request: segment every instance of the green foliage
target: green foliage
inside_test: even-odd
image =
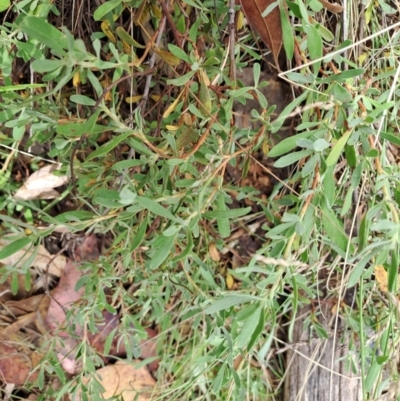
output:
[[[360,333],[360,344],[350,350],[361,363],[365,397],[379,398],[384,388],[378,378],[398,351],[397,314],[400,195],[397,164],[388,161],[387,153],[393,145],[399,146],[396,69],[398,35],[389,40],[376,34],[367,64],[342,52],[324,52],[329,46],[342,51],[350,42],[340,43],[333,27],[318,20],[322,5],[315,1],[275,2],[264,12],[280,7],[285,55],[301,64],[281,75],[302,89],[277,117],[262,91],[261,58],[246,27],[234,48],[236,68],[253,65],[254,86],[232,80],[224,34],[229,30],[229,10],[225,2],[184,1],[184,7],[173,3],[170,12],[176,30],[165,31],[158,2],[112,0],[104,2],[93,11],[88,38],[54,24],[60,12],[54,2],[26,0],[13,5],[10,19],[0,27],[1,97],[0,109],[1,145],[0,198],[2,229],[15,235],[15,240],[0,250],[0,260],[37,243],[64,227],[73,235],[85,231],[104,235],[110,246],[98,262],[83,266],[85,274],[77,284],[86,291],[82,302],[69,315],[71,327],[84,325],[94,332],[96,320],[104,309],[112,313],[123,304],[123,340],[130,358],[139,356],[138,342],[146,337],[145,325],[158,326],[161,356],[158,378],[166,399],[278,399],[273,384],[286,374],[281,357],[271,358],[271,349],[279,346],[281,322],[289,320],[288,338],[291,342],[295,317],[301,307],[319,299],[318,276],[320,268],[337,273],[343,281],[333,292],[337,299],[344,298],[344,289],[358,285],[357,306],[364,313],[345,307],[345,323],[353,333]],[[39,143],[47,149],[27,162],[32,171],[47,158],[62,163],[62,173],[70,176],[70,184],[57,200],[15,201],[12,196],[20,185],[16,174],[21,154]],[[226,181],[226,168],[243,169],[245,177],[252,157],[295,113],[297,132],[274,145],[268,154],[276,168],[294,169],[285,184],[278,183],[266,200],[258,191]],[[264,230],[261,249],[240,267],[217,262],[210,251],[212,243],[220,254],[227,254],[237,228],[249,226],[256,219]],[[67,380],[55,356],[55,342],[40,366],[39,387],[44,390],[42,400],[76,391],[84,384]],[[265,130],[239,128],[233,124],[234,104],[254,99],[256,93],[260,106],[252,116],[262,123]],[[373,277],[373,266],[382,263],[388,274],[387,303],[380,303]],[[77,350],[80,361],[85,361],[83,376],[103,363],[84,341]],[[11,277],[12,292],[18,291],[18,273],[9,266],[2,269],[2,282]],[[45,382],[48,374],[57,376],[63,385],[56,396]],[[13,67],[28,63],[31,71],[17,83]],[[254,358],[275,378],[267,384],[262,371],[251,366]],[[327,331],[315,320],[311,326],[320,338],[327,338]],[[74,200],[75,210],[64,211],[63,199]],[[375,345],[363,338],[364,332],[374,333]],[[234,292],[229,285],[229,275],[239,285]],[[231,203],[245,199],[253,203],[238,206]],[[104,288],[112,288],[112,299],[107,298]],[[386,56],[379,55],[382,47],[389,49]],[[299,261],[308,269],[298,271]],[[200,50],[200,43],[213,44]],[[62,213],[53,213],[58,203]],[[1,2],[0,11],[10,6]],[[367,16],[377,18],[369,8]],[[111,334],[105,348],[111,348]],[[117,25],[126,18],[130,24]]]

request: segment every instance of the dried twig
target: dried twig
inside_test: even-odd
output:
[[[236,73],[235,50],[235,0],[230,0],[229,15],[229,37],[230,65],[230,79],[236,82]]]

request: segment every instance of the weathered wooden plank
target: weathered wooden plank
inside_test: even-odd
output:
[[[315,334],[310,339],[310,327],[304,327],[305,319],[311,312],[311,305],[300,309],[298,313],[299,318],[295,322],[293,338],[294,342],[287,352],[287,376],[285,382],[284,401],[362,401],[361,379],[348,370],[345,356],[349,354],[346,342],[341,343],[339,333],[335,342],[333,333],[328,339],[315,338]],[[331,311],[332,303],[321,303],[318,319],[326,331],[331,334],[334,330],[334,316]]]

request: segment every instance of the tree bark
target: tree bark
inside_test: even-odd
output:
[[[361,379],[346,369],[346,358],[342,358],[348,355],[348,341],[341,342],[341,334],[336,333],[336,341],[334,341],[334,316],[331,311],[333,306],[332,302],[321,303],[320,309],[319,322],[328,333],[333,333],[326,339],[316,338],[316,332],[310,340],[310,327],[304,327],[305,319],[311,314],[311,306],[307,306],[300,309],[297,314],[298,318],[295,323],[293,334],[293,343],[287,352],[287,376],[285,382],[284,401],[362,401]]]

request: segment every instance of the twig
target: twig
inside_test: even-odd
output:
[[[229,13],[229,40],[230,50],[230,77],[235,83],[236,81],[236,73],[235,50],[235,0],[230,0],[230,5],[228,13]]]
[[[146,70],[142,72],[138,72],[127,75],[120,78],[113,82],[104,89],[102,94],[97,101],[93,107],[91,115],[93,115],[96,110],[101,102],[109,91],[114,87],[120,83],[126,80],[134,77],[148,75],[152,73],[156,70],[156,67],[153,66],[153,67]]]
[[[150,88],[152,76],[148,75],[146,78],[146,81],[144,90],[143,95],[143,99],[137,109],[142,109],[142,113],[144,111],[144,107],[148,99]],[[164,32],[166,24],[166,17],[165,14],[160,24],[158,34],[155,44],[158,48],[161,41],[162,36]],[[154,51],[150,59],[149,66],[150,69],[154,67],[157,55]],[[169,2],[169,1],[167,1],[166,5],[168,8]],[[133,156],[133,152],[132,155],[130,158],[134,157]]]
[[[164,0],[159,0],[164,16],[168,22],[168,24],[170,28],[175,39],[175,41],[178,47],[183,50],[183,47],[181,39],[181,35],[178,31],[172,18],[168,8],[168,4],[165,3]]]

